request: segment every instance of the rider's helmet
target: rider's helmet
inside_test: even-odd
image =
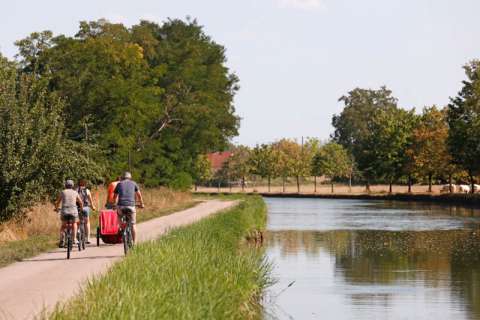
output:
[[[124,171],[122,178],[125,179],[131,179],[132,177],[132,176],[130,172],[126,171],[125,173]]]
[[[73,188],[74,186],[74,181],[70,179],[66,180],[65,184],[65,188]]]

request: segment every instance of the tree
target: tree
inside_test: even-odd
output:
[[[313,157],[318,147],[319,143],[317,139],[310,138],[300,144],[293,140],[283,139],[274,144],[274,147],[278,149],[279,153],[279,166],[280,174],[283,178],[283,189],[285,192],[285,181],[288,176],[292,176],[296,178],[297,192],[300,192],[300,179],[310,175],[311,163]]]
[[[448,112],[447,121],[449,126],[448,145],[449,150],[455,164],[456,164],[468,172],[471,185],[471,193],[475,191],[474,185],[475,181],[474,177],[480,173],[480,157],[478,156],[480,152],[480,60],[474,60],[464,66],[465,71],[467,76],[467,80],[463,81],[463,87],[456,97],[451,99],[451,103],[448,106]]]
[[[339,115],[333,115],[332,124],[335,129],[332,139],[346,148],[353,157],[366,181],[366,186],[368,192],[370,189],[370,180],[374,177],[369,157],[370,156],[363,151],[367,150],[366,143],[371,138],[372,134],[371,128],[373,124],[374,117],[378,112],[383,111],[387,112],[397,109],[397,99],[392,96],[392,92],[385,87],[382,87],[378,90],[363,89],[357,88],[349,92],[348,95],[343,96],[338,100],[344,103],[344,108]]]
[[[103,159],[98,159],[111,167],[111,175],[116,175],[120,170],[131,169],[145,185],[169,185],[171,181],[176,180],[192,173],[198,155],[225,148],[229,140],[238,133],[239,119],[235,114],[233,99],[238,87],[238,79],[226,66],[225,48],[213,41],[196,21],[169,20],[160,25],[145,20],[130,28],[103,20],[88,22],[81,22],[78,33],[73,37],[61,36],[52,37],[50,32],[43,32],[45,40],[39,41],[38,33],[18,42],[24,70],[49,79],[49,87],[65,100],[66,130],[71,140],[98,143],[105,152]]]
[[[416,126],[413,131],[413,142],[407,152],[413,161],[414,171],[419,175],[428,178],[429,192],[432,192],[432,180],[434,176],[440,176],[445,172],[447,172],[452,160],[447,147],[447,142],[449,129],[446,120],[446,111],[438,109],[434,106],[428,108],[424,108],[421,116]]]
[[[206,155],[198,155],[194,165],[194,170],[192,175],[194,179],[195,183],[195,190],[197,190],[197,186],[200,184],[205,183],[212,178],[213,175],[212,170],[212,166],[210,161]]]
[[[251,172],[251,163],[250,158],[251,150],[246,146],[240,145],[233,148],[232,152],[232,156],[226,161],[225,165],[227,173],[229,180],[234,179],[240,179],[241,183],[242,191],[244,191],[246,183],[246,178]]]
[[[17,72],[17,66],[0,57],[0,146],[2,151],[0,155],[0,221],[4,221],[13,217],[22,215],[25,209],[46,196],[52,196],[67,178],[86,178],[91,181],[97,181],[102,178],[103,168],[92,161],[91,156],[95,154],[94,148],[90,146],[71,141],[65,138],[62,111],[64,107],[63,102],[58,96],[48,91],[48,81]]]
[[[334,178],[340,178],[349,177],[353,166],[351,162],[351,159],[346,149],[341,145],[334,142],[330,142],[320,147],[320,148],[313,158],[312,163],[312,171],[315,176],[325,176],[330,179],[331,185],[331,192],[334,193]]]
[[[282,192],[285,192],[285,186],[287,178],[292,175],[292,168],[294,160],[290,155],[294,151],[289,151],[296,148],[294,145],[296,144],[295,142],[287,139],[282,139],[272,144],[272,146],[278,153],[278,173],[282,178]]]
[[[280,157],[278,149],[272,145],[262,144],[261,146],[257,145],[251,152],[250,158],[251,166],[251,172],[262,177],[263,178],[267,178],[268,184],[268,193],[271,189],[271,179],[277,177],[279,170],[279,159]]]
[[[383,110],[378,111],[374,116],[369,128],[371,135],[365,140],[363,154],[360,158],[363,171],[368,173],[369,176],[384,179],[389,182],[389,191],[391,194],[393,182],[400,178],[404,174],[407,159],[406,152],[412,141],[412,132],[415,125],[416,118],[413,110],[407,111],[403,109],[394,109],[389,111]]]

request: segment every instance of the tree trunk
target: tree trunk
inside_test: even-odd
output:
[[[198,190],[198,186],[195,182],[194,188],[195,192]]]
[[[469,175],[471,187],[471,193],[474,194],[475,192],[475,182],[473,174],[470,173]]]
[[[409,175],[408,178],[408,193],[412,193],[412,182],[411,175]]]
[[[431,193],[432,193],[432,175],[431,172],[428,176],[429,185],[428,192]]]
[[[449,192],[452,193],[453,193],[452,177],[452,174],[449,174],[449,179],[448,177],[449,185]]]
[[[271,190],[271,178],[272,177],[268,176],[268,190],[269,194]]]
[[[334,191],[334,183],[332,178],[331,180],[331,192],[333,195]]]
[[[243,175],[241,182],[242,188],[242,192],[246,191],[245,190],[245,178]]]
[[[389,183],[389,194],[392,194],[393,190],[393,185],[392,187],[393,183],[391,180]]]
[[[317,176],[314,176],[314,193],[318,192],[317,191]]]
[[[352,190],[352,174],[349,174],[349,191],[351,194]]]
[[[367,179],[366,182],[366,192],[369,193],[371,192],[369,179]]]
[[[285,193],[285,177],[282,177],[282,192]]]
[[[300,177],[298,176],[296,176],[297,190],[298,193],[300,193]]]

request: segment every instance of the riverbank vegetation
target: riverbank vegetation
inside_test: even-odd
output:
[[[444,107],[430,106],[424,107],[420,114],[414,109],[399,108],[397,100],[389,89],[382,87],[377,90],[356,88],[338,100],[344,104],[342,112],[332,117],[332,124],[335,130],[331,136],[330,141],[322,142],[314,137],[301,141],[285,139],[251,148],[240,146],[232,149],[232,155],[225,163],[222,169],[217,171],[212,185],[224,186],[237,181],[244,189],[246,180],[252,180],[251,176],[257,176],[265,180],[269,191],[272,179],[281,179],[285,193],[285,183],[290,179],[294,180],[297,186],[297,192],[301,192],[301,182],[313,176],[315,192],[317,177],[321,176],[331,182],[331,192],[334,193],[334,182],[361,183],[366,184],[366,191],[370,193],[372,184],[387,184],[392,194],[394,184],[408,185],[408,192],[412,192],[412,183],[428,184],[428,192],[433,192],[432,185],[439,182],[450,185],[450,192],[454,191],[453,183],[468,184],[464,190],[476,191],[480,187],[475,184],[480,174],[480,161],[478,155],[480,148],[480,60],[475,60],[465,65],[466,79],[458,95],[451,99],[451,103]]]
[[[49,249],[55,248],[58,244],[60,221],[57,213],[53,211],[53,206],[49,203],[34,206],[26,215],[26,219],[14,220],[5,223],[0,226],[0,267],[7,265],[16,261],[32,257]],[[147,189],[143,190],[146,209],[138,212],[137,221],[140,222],[162,216],[194,206],[196,202],[192,197],[190,193],[180,192],[174,192],[170,190],[162,188],[163,189]],[[101,207],[101,203],[106,197],[106,193],[104,189],[94,190],[95,199]],[[91,232],[94,233],[98,224],[98,212],[92,212],[91,219]]]
[[[237,134],[239,119],[233,106],[233,99],[238,87],[238,79],[226,66],[225,48],[212,40],[195,20],[183,20],[172,19],[160,24],[144,21],[130,27],[104,20],[81,22],[78,31],[74,36],[56,35],[49,31],[35,32],[16,42],[19,52],[15,61],[10,61],[0,55],[0,152],[0,222],[22,215],[37,202],[53,196],[66,178],[84,178],[94,184],[111,180],[125,170],[131,171],[138,182],[148,187],[164,186],[184,190],[190,188],[195,172],[195,165],[199,155],[225,147],[231,137]]]
[[[105,276],[91,282],[80,296],[63,306],[57,308],[50,319],[104,319],[108,318],[151,319],[260,319],[262,315],[260,303],[263,289],[270,284],[269,273],[270,266],[265,260],[262,250],[255,245],[256,235],[266,227],[266,205],[260,197],[246,197],[237,207],[203,220],[193,225],[174,230],[156,241],[139,245],[121,262],[115,265]]]

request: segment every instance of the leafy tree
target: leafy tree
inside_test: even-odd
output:
[[[471,192],[474,193],[474,185],[475,181],[474,177],[480,173],[480,137],[480,60],[475,60],[464,66],[467,77],[467,80],[463,81],[463,87],[456,97],[452,99],[448,107],[448,113],[447,120],[449,127],[448,146],[454,162],[456,164],[468,172],[471,185]]]
[[[312,159],[312,171],[315,176],[325,176],[330,179],[331,185],[331,192],[334,193],[334,179],[348,177],[351,173],[352,164],[351,159],[346,149],[341,145],[334,142],[330,142],[320,147],[318,151]]]
[[[372,135],[372,127],[375,115],[381,111],[391,111],[397,109],[397,99],[392,96],[392,92],[385,87],[382,87],[378,90],[374,90],[357,88],[349,92],[348,95],[343,96],[338,100],[344,103],[344,108],[339,115],[333,115],[332,124],[335,129],[332,139],[346,148],[353,157],[366,181],[367,185],[367,191],[369,191],[369,186],[371,179],[375,177],[372,169],[370,155],[364,151],[368,149],[367,144]]]
[[[386,179],[389,183],[389,192],[392,193],[392,184],[404,174],[407,159],[406,152],[412,142],[412,133],[416,120],[414,110],[408,111],[401,109],[394,109],[389,111],[383,110],[378,111],[374,116],[369,129],[372,133],[365,141],[362,157],[359,158],[362,171],[367,172],[370,177]]]
[[[41,56],[45,51],[52,47],[53,43],[52,39],[54,34],[50,31],[44,31],[42,32],[35,32],[31,33],[29,37],[15,42],[15,44],[19,49],[19,53],[16,57],[23,57],[21,65],[24,69],[23,70],[27,72],[38,73],[42,73],[46,71],[44,68],[45,67],[42,63]]]
[[[246,178],[251,172],[251,163],[250,159],[251,151],[247,146],[240,145],[235,147],[232,151],[232,156],[226,161],[225,166],[226,174],[229,178],[229,180],[235,180],[239,179],[241,182],[242,191],[244,191],[246,183]]]
[[[318,147],[319,143],[317,139],[310,138],[304,143],[300,144],[293,140],[283,139],[274,144],[274,146],[279,152],[279,168],[280,174],[283,178],[283,189],[285,192],[285,181],[288,176],[292,176],[296,178],[297,191],[300,192],[300,179],[310,175],[311,163],[313,157]]]
[[[193,175],[195,183],[195,189],[197,189],[198,184],[200,184],[205,183],[211,179],[213,175],[211,162],[210,161],[206,155],[198,155],[196,160],[195,162]]]
[[[446,112],[434,107],[424,108],[421,116],[416,126],[413,131],[413,142],[407,152],[413,162],[415,172],[420,176],[427,177],[429,185],[429,192],[432,192],[432,180],[434,176],[441,176],[444,172],[448,172],[452,159],[447,147],[447,142],[449,129],[446,120]]]
[[[259,146],[257,145],[251,152],[250,158],[251,166],[251,172],[262,177],[263,178],[267,178],[268,182],[268,193],[271,189],[271,179],[277,177],[279,170],[279,163],[280,155],[278,149],[271,145],[263,144]]]
[[[62,112],[64,106],[62,100],[54,94],[48,92],[47,81],[23,74],[17,72],[17,67],[0,56],[0,144],[2,152],[0,154],[0,220],[4,221],[15,216],[21,216],[25,209],[47,195],[52,195],[62,184],[65,178],[77,178],[84,177],[94,181],[102,178],[102,169],[89,157],[96,152],[92,147],[65,139]]]
[[[18,43],[24,69],[42,77],[48,76],[50,87],[65,99],[66,128],[70,138],[77,141],[86,141],[100,144],[106,155],[100,160],[106,163],[114,175],[125,169],[130,169],[147,185],[168,185],[171,181],[191,173],[198,155],[224,148],[230,139],[238,133],[239,118],[235,114],[233,98],[238,88],[238,79],[225,65],[225,49],[211,39],[195,21],[169,20],[161,25],[145,21],[130,28],[103,20],[81,23],[78,33],[73,37],[60,36],[52,37],[50,33],[44,31],[45,41],[39,41],[36,33]]]
[[[292,168],[294,160],[290,155],[294,151],[288,151],[297,147],[293,146],[297,143],[287,139],[282,139],[272,144],[272,148],[274,148],[278,154],[278,174],[282,179],[282,192],[285,192],[285,187],[286,181],[292,174]]]

